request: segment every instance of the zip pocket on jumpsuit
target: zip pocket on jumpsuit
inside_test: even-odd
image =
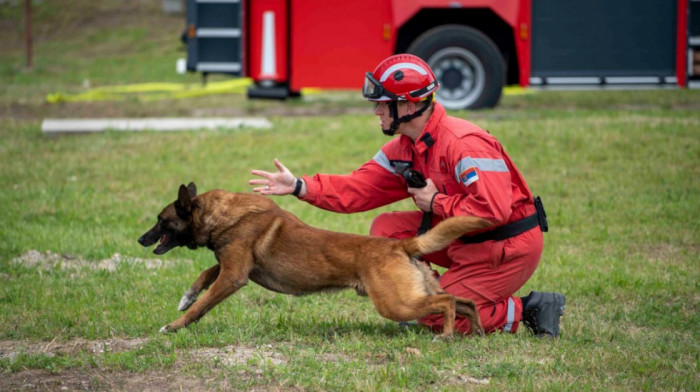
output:
[[[502,240],[500,241],[492,241],[489,254],[489,263],[492,269],[496,269],[500,267],[503,263],[505,258],[505,244],[507,240]]]

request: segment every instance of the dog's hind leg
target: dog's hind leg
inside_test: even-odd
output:
[[[482,336],[484,332],[476,306],[473,300],[465,299],[466,298],[455,297],[456,305],[456,313],[468,319],[470,323],[472,333]]]
[[[402,298],[401,304],[396,304],[386,301],[376,301],[372,298],[380,314],[385,317],[397,321],[401,321],[417,319],[432,314],[443,314],[443,333],[437,338],[448,339],[453,335],[455,325],[456,307],[455,300],[453,296],[449,294],[437,294],[418,297],[408,300],[406,296]]]
[[[201,274],[189,289],[182,297],[179,304],[178,309],[180,311],[186,310],[194,303],[201,292],[206,289],[218,278],[220,271],[220,264],[217,264],[201,273]]]
[[[456,303],[454,297],[448,294],[438,294],[427,297],[426,299],[429,303],[430,313],[434,314],[441,313],[443,314],[443,332],[437,337],[443,339],[448,339],[452,337],[455,325],[456,309]]]

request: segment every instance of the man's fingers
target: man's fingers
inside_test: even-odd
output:
[[[272,175],[272,173],[260,170],[251,170],[251,174],[269,179]]]
[[[282,172],[288,171],[286,167],[277,159],[275,157],[274,162],[275,165],[281,173]]]
[[[291,193],[291,190],[287,190],[288,177],[292,177],[289,171],[279,160],[275,158],[274,163],[279,172],[272,173],[261,170],[251,170],[251,174],[264,178],[253,179],[249,180],[247,184],[257,186],[252,190],[263,195],[283,195]]]

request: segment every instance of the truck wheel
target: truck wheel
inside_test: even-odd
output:
[[[436,98],[445,108],[453,110],[464,109],[475,109],[496,106],[500,98],[505,80],[505,62],[497,46],[485,35],[479,31],[470,27],[459,25],[446,25],[429,30],[417,38],[410,46],[407,51],[422,58],[431,66],[440,85],[436,93]]]

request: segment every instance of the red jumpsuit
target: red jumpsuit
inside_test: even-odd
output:
[[[433,226],[442,219],[458,215],[472,215],[488,219],[498,226],[524,218],[535,213],[533,198],[526,183],[496,138],[468,121],[448,116],[441,104],[435,103],[433,112],[421,135],[414,144],[409,137],[402,135],[385,144],[374,158],[349,175],[335,175],[319,174],[303,177],[308,190],[302,199],[313,205],[327,210],[346,213],[364,211],[389,204],[408,197],[406,181],[394,171],[396,166],[409,164],[434,182],[440,192],[433,200]],[[448,269],[438,280],[444,290],[456,296],[472,299],[476,302],[484,329],[487,333],[499,330],[515,333],[522,318],[522,304],[520,299],[512,295],[523,286],[536,269],[542,253],[543,241],[541,229],[537,227],[503,241],[487,241],[475,244],[464,244],[458,239],[442,251],[422,256],[428,261]],[[370,229],[370,235],[398,238],[415,236],[422,216],[422,211],[406,211],[381,214],[375,218]],[[429,315],[418,321],[437,331],[442,329],[442,315]],[[469,333],[471,328],[467,320],[458,315],[455,328],[464,333]]]

